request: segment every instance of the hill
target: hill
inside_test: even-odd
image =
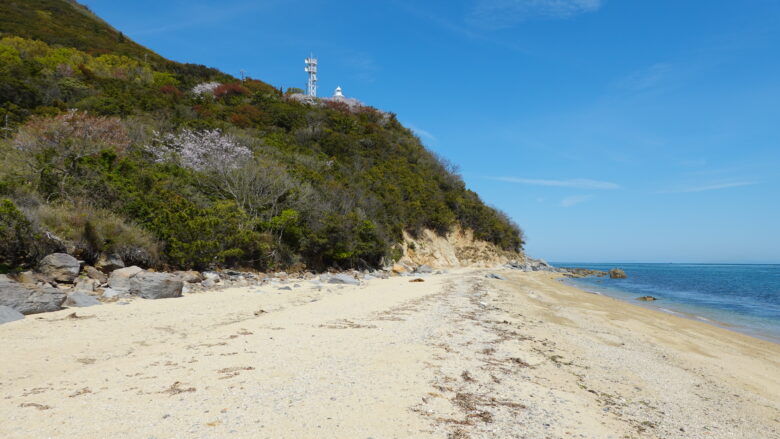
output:
[[[267,83],[249,77],[243,81],[208,67],[169,61],[135,43],[75,2],[64,0],[32,0],[0,3],[0,115],[4,135],[0,145],[0,259],[6,270],[30,265],[47,252],[63,249],[91,263],[102,255],[117,254],[130,263],[146,266],[196,268],[223,266],[263,269],[379,266],[400,257],[405,232],[413,237],[428,229],[442,236],[455,229],[469,230],[474,237],[509,252],[522,251],[522,231],[500,212],[485,205],[448,164],[425,149],[416,136],[397,121],[396,116],[367,106],[351,107],[332,101],[300,102]]]

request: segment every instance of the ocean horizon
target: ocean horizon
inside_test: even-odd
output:
[[[583,268],[606,271],[613,268],[623,269],[628,277],[624,279],[612,279],[605,277],[567,278],[564,282],[589,292],[612,297],[649,308],[701,321],[774,342],[780,344],[780,264],[740,264],[696,263],[596,263],[554,262],[554,267]],[[636,301],[638,297],[650,295],[658,299],[652,302]]]

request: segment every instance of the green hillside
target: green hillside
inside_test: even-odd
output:
[[[311,268],[376,266],[397,256],[403,230],[413,234],[427,227],[443,234],[457,224],[473,230],[476,236],[509,251],[522,250],[522,231],[503,214],[485,205],[448,166],[423,147],[418,139],[391,114],[368,107],[351,108],[339,102],[302,103],[265,82],[249,78],[244,82],[208,67],[167,61],[130,40],[78,4],[64,0],[29,0],[0,2],[0,121],[4,130],[0,146],[0,263],[8,269],[32,264],[45,253],[56,249],[69,251],[90,262],[103,253],[119,253],[127,262],[150,266],[206,268],[216,265],[262,269],[305,267]]]

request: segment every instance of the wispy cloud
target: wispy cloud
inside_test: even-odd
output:
[[[741,182],[736,182],[722,183],[700,186],[695,186],[677,189],[673,190],[662,191],[659,193],[692,193],[726,189],[731,188],[747,186],[756,184],[756,182],[748,181]]]
[[[433,134],[426,130],[420,128],[412,124],[407,123],[406,126],[414,132],[417,136],[422,138],[426,138],[433,141],[437,141],[438,140]]]
[[[598,10],[604,4],[603,0],[478,0],[467,18],[468,23],[476,27],[494,30],[509,27],[523,21],[534,19],[563,19]]]
[[[278,1],[271,1],[261,4],[252,0],[239,0],[232,3],[228,2],[212,5],[205,3],[194,3],[190,2],[182,3],[178,12],[178,17],[177,21],[156,25],[152,23],[145,27],[129,30],[127,35],[140,36],[170,33],[189,28],[207,26],[226,21],[238,16],[244,15],[254,10],[275,5]]]
[[[560,201],[560,206],[566,208],[585,202],[593,198],[593,195],[576,195],[574,196],[570,196],[565,198]]]
[[[534,179],[511,177],[492,177],[493,180],[515,183],[542,186],[563,187],[583,189],[588,189],[611,190],[621,188],[618,184],[610,182],[587,179],[550,180],[542,179]]]
[[[656,63],[646,68],[641,69],[634,72],[621,79],[617,83],[618,87],[634,91],[641,91],[649,89],[663,82],[673,71],[673,66],[668,63]]]

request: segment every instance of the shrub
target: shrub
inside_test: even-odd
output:
[[[42,205],[28,210],[28,214],[39,228],[47,231],[66,241],[74,255],[89,262],[94,262],[101,253],[116,254],[120,255],[125,263],[144,266],[157,266],[160,261],[160,244],[152,234],[129,222],[107,210],[95,208],[85,203],[72,204]]]
[[[22,212],[18,210],[14,203],[8,199],[0,199],[0,270],[4,265],[6,268],[12,268],[30,261],[32,255],[30,254],[31,242],[34,238],[32,226]]]
[[[251,93],[251,91],[240,84],[236,83],[229,83],[227,84],[223,84],[213,89],[213,95],[218,98],[222,98],[232,96],[236,96],[247,95]]]

